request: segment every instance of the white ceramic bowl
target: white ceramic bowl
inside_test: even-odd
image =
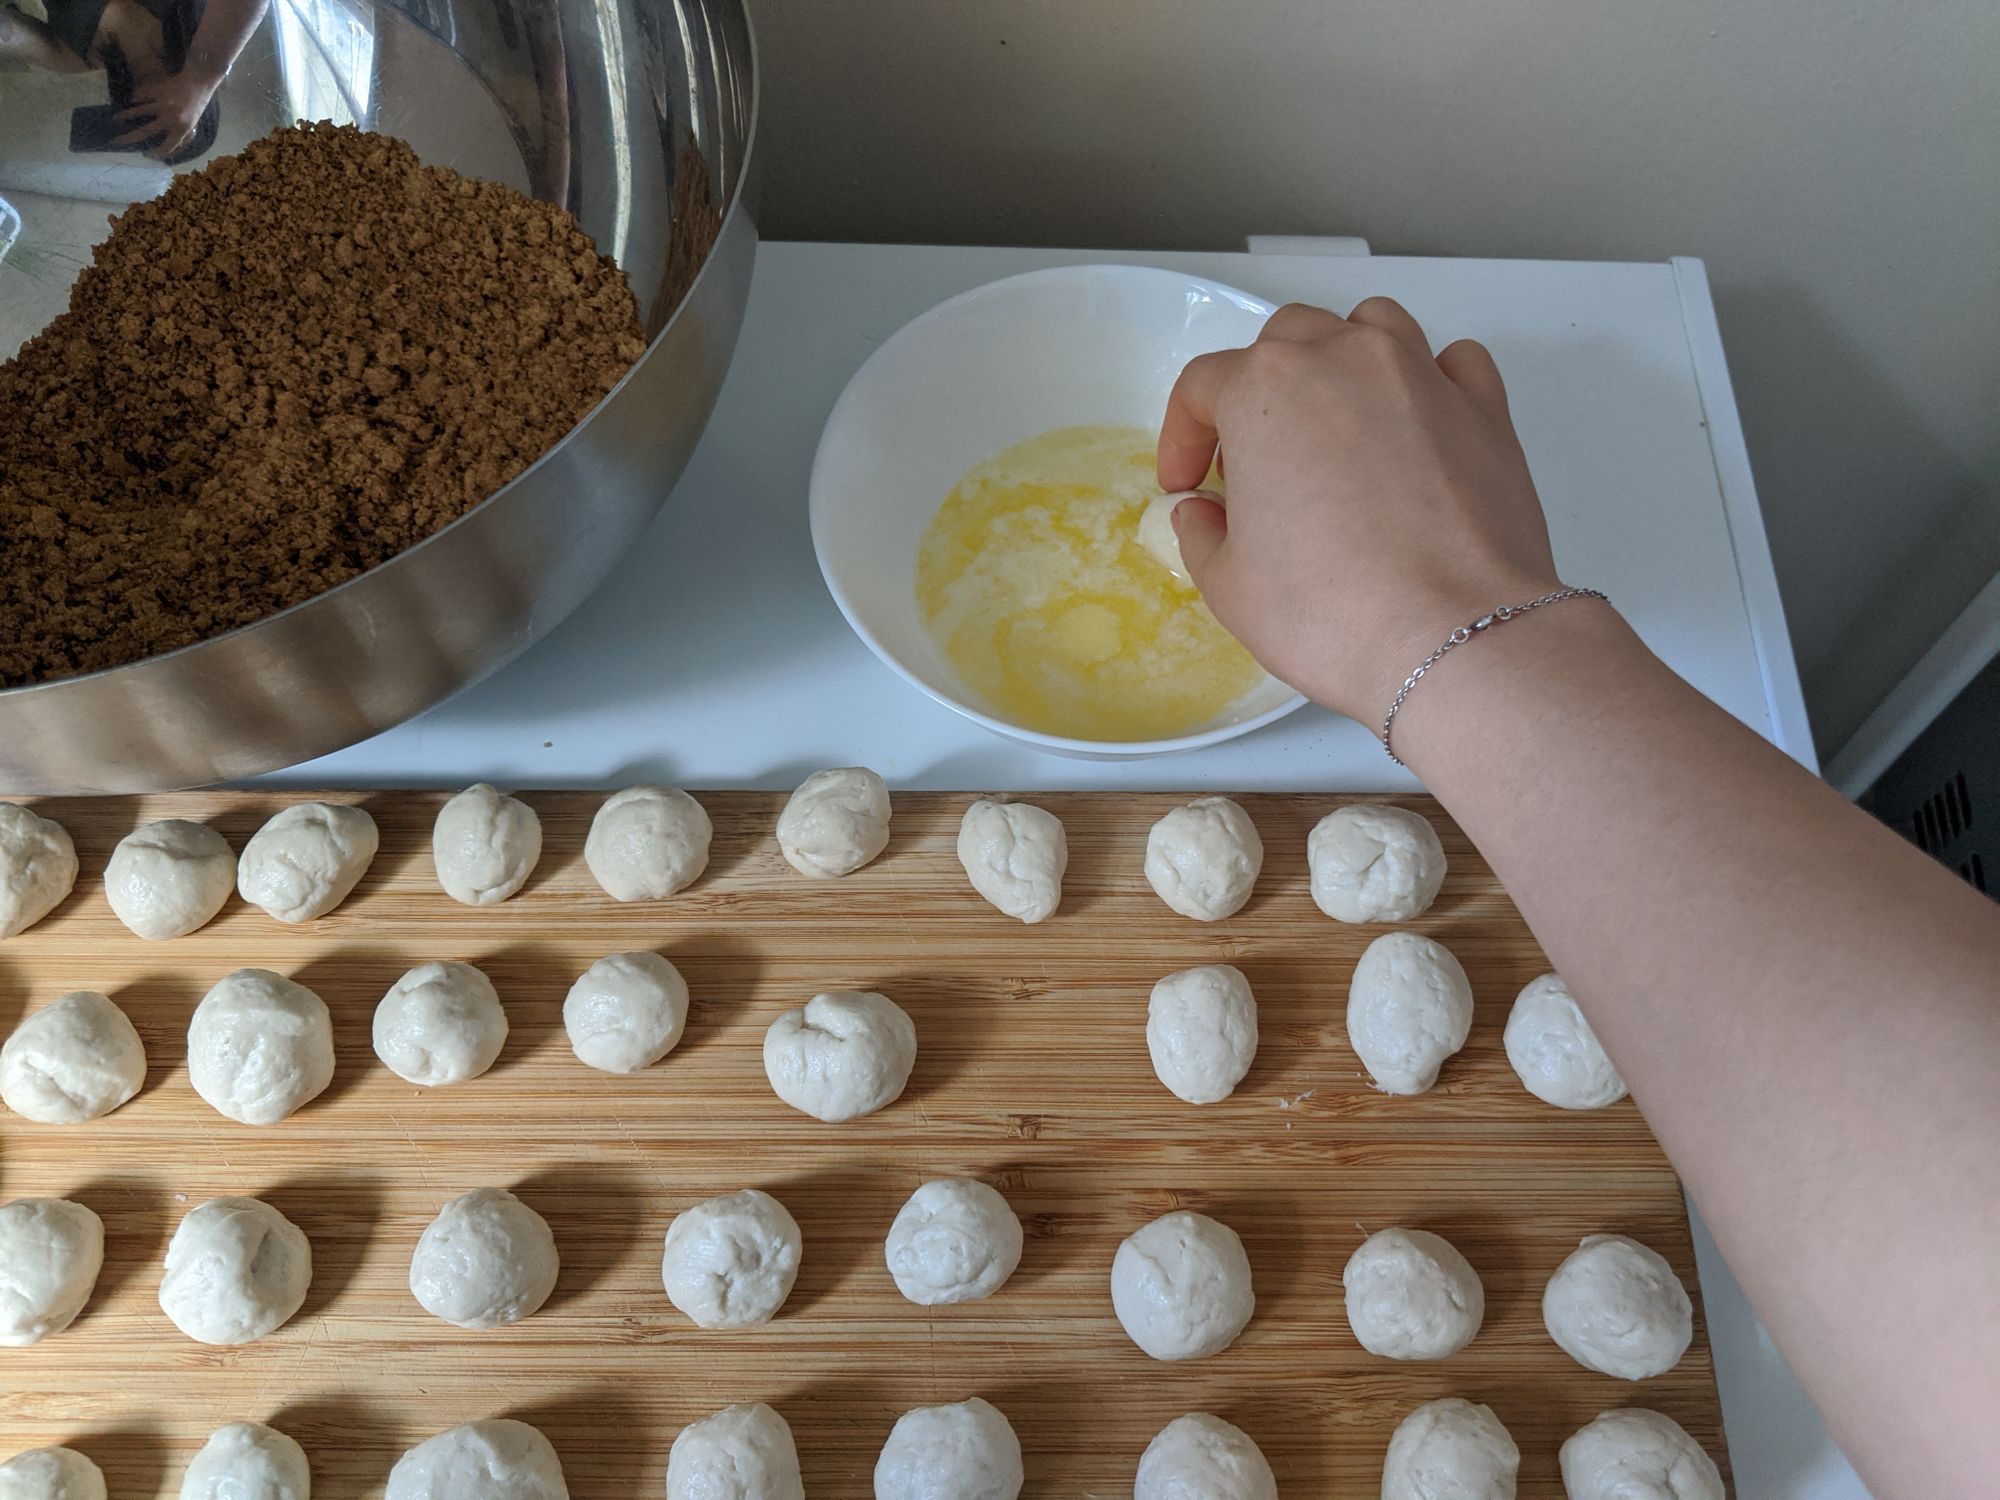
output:
[[[934,643],[915,601],[915,575],[920,541],[943,500],[969,468],[1016,442],[1056,427],[1093,424],[1157,427],[1173,382],[1194,355],[1250,344],[1273,309],[1270,304],[1227,286],[1156,268],[1095,265],[1054,268],[1003,279],[955,296],[912,321],[883,343],[853,376],[825,424],[810,479],[810,524],[819,564],[835,601],[856,632],[883,661],[925,693],[992,731],[1054,753],[1094,758],[1128,758],[1198,748],[1244,734],[1295,710],[1305,700],[1269,677],[1210,721],[1184,736],[1144,741],[1101,741],[1046,734],[999,717],[964,684]]]

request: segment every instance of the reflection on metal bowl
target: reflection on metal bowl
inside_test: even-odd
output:
[[[325,754],[397,724],[489,673],[544,635],[586,598],[661,505],[699,439],[732,355],[747,293],[756,237],[746,193],[756,105],[753,38],[739,0],[273,0],[218,95],[221,129],[209,157],[299,118],[334,119],[405,138],[423,159],[564,204],[629,275],[651,343],[623,381],[553,450],[461,519],[388,562],[286,611],[208,641],[106,671],[0,692],[0,789],[16,794],[158,790],[237,779]],[[104,228],[103,213],[158,191],[167,174],[140,156],[67,155],[69,106],[90,101],[89,75],[29,78],[0,101],[0,194],[20,209],[24,227],[0,271],[0,302],[44,323]],[[0,320],[0,354],[29,332]]]

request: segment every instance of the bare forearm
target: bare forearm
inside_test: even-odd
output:
[[[187,66],[201,77],[217,83],[224,77],[261,20],[266,6],[266,0],[210,0],[190,44]]]
[[[2000,1010],[2000,912],[1687,688],[1600,605],[1569,604],[1506,625],[1428,676],[1398,721],[1399,748],[1486,854],[1574,990],[1766,1321],[1882,1497],[1974,1494],[2000,1470]]]
[[[1480,845],[1578,996],[1774,1334],[1883,1500],[1991,1494],[2000,1452],[2000,913],[1720,712],[1655,661],[1606,606],[1570,601],[1513,620],[1439,661],[1397,719],[1396,746]],[[1162,424],[1157,478],[1169,492],[1200,483],[1220,448],[1228,457],[1228,497],[1184,499],[1172,513],[1184,563],[1216,616],[1276,675],[1362,722],[1377,722],[1403,674],[1451,626],[1505,601],[1536,599],[1561,583],[1499,370],[1483,347],[1462,340],[1436,352],[1406,308],[1372,297],[1344,316],[1298,305],[1278,310],[1249,349],[1202,355],[1181,371]]]

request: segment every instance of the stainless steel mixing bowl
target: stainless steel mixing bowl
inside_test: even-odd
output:
[[[327,753],[393,726],[493,671],[547,633],[586,598],[661,505],[699,439],[732,355],[745,304],[756,238],[745,193],[756,107],[754,42],[740,0],[273,0],[220,92],[222,152],[299,117],[340,119],[407,139],[424,160],[502,181],[567,207],[628,274],[649,327],[650,347],[616,389],[547,455],[463,518],[386,563],[282,613],[193,646],[102,672],[0,692],[0,794],[154,791],[239,779]],[[167,177],[140,157],[67,154],[68,107],[104,97],[102,75],[9,75],[0,94],[0,196],[13,200],[25,223],[0,278],[0,309],[53,293],[44,321],[103,227],[103,211],[158,191]],[[65,248],[65,223],[91,226]],[[672,294],[700,266],[677,308]]]

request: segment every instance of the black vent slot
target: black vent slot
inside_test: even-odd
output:
[[[1857,801],[1866,809],[1983,894],[2000,898],[2000,656],[1995,656]]]
[[[1946,854],[1972,826],[1971,801],[1964,774],[1960,771],[1955,773],[1917,807],[1911,817],[1912,837],[1919,846],[1934,857]]]

